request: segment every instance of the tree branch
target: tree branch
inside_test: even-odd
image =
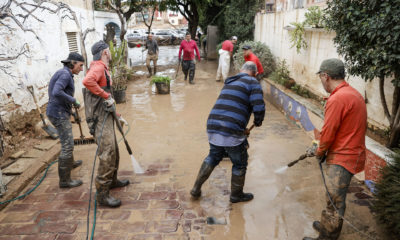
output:
[[[86,38],[88,33],[96,31],[95,30],[95,28],[89,28],[91,29],[86,29],[83,33],[83,42],[84,42]]]
[[[385,80],[384,76],[381,76],[379,79],[379,90],[381,101],[381,103],[383,107],[385,115],[389,121],[391,120],[391,116],[388,108],[387,103],[385,96],[384,87],[384,80]]]

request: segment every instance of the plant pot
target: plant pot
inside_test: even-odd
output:
[[[156,82],[155,85],[156,85],[157,93],[160,94],[169,94],[170,90],[170,84],[163,83],[159,82]]]
[[[126,101],[126,89],[121,89],[123,90],[113,90],[113,96],[116,103],[117,104],[121,103],[125,103]]]
[[[292,78],[289,79],[289,80],[284,83],[284,85],[287,89],[291,89],[294,85],[295,86],[296,83],[294,79]]]

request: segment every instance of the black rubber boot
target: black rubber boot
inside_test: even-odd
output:
[[[81,180],[72,180],[71,177],[71,173],[73,162],[73,158],[63,158],[59,157],[58,163],[59,183],[59,187],[62,188],[70,188],[77,187],[83,184]]]
[[[316,231],[321,232],[322,227],[320,221],[314,221],[312,225],[312,226]]]
[[[109,187],[107,186],[102,186],[98,189],[97,190],[97,194],[96,199],[97,201],[100,205],[109,207],[113,208],[118,207],[121,205],[121,201],[120,200],[113,197],[109,194]]]
[[[130,184],[130,181],[128,179],[120,180],[117,178],[117,174],[115,172],[113,179],[112,184],[111,182],[110,189],[118,188],[123,187],[124,187]]]
[[[303,240],[323,240],[319,238],[320,237],[316,238],[308,237],[304,237]]]
[[[231,183],[231,189],[230,202],[233,203],[249,201],[253,199],[254,197],[252,193],[244,193],[243,190],[244,185],[245,181],[245,174],[244,174],[241,176],[239,176],[232,174]]]
[[[150,66],[147,67],[149,74],[147,76],[149,79],[152,75],[152,70]]]
[[[72,167],[73,169],[78,167],[82,165],[83,161],[81,160],[76,160],[76,162],[73,158],[73,163]]]
[[[155,76],[157,72],[157,68],[158,67],[154,66],[154,74]]]
[[[212,172],[215,167],[216,166],[212,166],[205,162],[203,162],[199,171],[197,178],[193,187],[191,191],[190,192],[191,196],[196,199],[200,197],[201,195],[201,188],[204,182],[208,179]]]
[[[187,74],[185,74],[184,79],[184,81],[187,81]]]

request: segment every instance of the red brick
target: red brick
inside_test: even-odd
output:
[[[88,206],[88,202],[84,201],[61,201],[59,202],[58,202],[54,208],[54,209],[71,210],[86,210]]]
[[[47,232],[48,233],[65,233],[70,234],[74,233],[77,227],[77,223],[71,223],[73,222],[67,223],[68,222],[60,223],[48,222],[44,222],[40,229],[40,232],[43,233]]]
[[[201,224],[206,223],[206,220],[204,219],[196,219],[195,221],[194,219],[194,224]]]
[[[175,192],[169,192],[168,195],[167,199],[169,200],[173,200],[177,199],[177,193]]]
[[[173,220],[172,219],[174,220],[179,219],[182,217],[183,213],[183,211],[181,210],[167,210],[166,213],[166,219],[171,220],[169,219]]]
[[[178,208],[179,204],[176,200],[162,200],[158,201],[155,201],[151,206],[152,209],[174,209]]]
[[[78,238],[74,235],[76,234],[59,234],[57,238],[57,240],[74,240]]]
[[[19,236],[0,236],[0,240],[19,240],[22,238]]]
[[[25,212],[30,210],[28,209],[30,209],[32,205],[30,204],[15,204],[7,207],[7,212],[22,212],[20,211]]]
[[[155,224],[155,228],[157,232],[163,233],[167,233],[176,232],[178,227],[178,221],[176,220],[167,220],[165,221],[156,222]]]
[[[187,219],[193,219],[197,217],[196,214],[195,214],[192,212],[185,212],[184,214],[184,218]]]
[[[111,227],[111,232],[115,232],[130,233],[143,232],[145,229],[145,223],[143,222],[128,223],[126,222],[120,222],[116,223],[113,223]]]
[[[1,223],[20,223],[33,221],[36,215],[36,212],[14,212],[16,213],[8,214],[3,220],[2,218]]]
[[[122,204],[120,208],[125,209],[147,209],[149,205],[149,201],[137,200],[125,200],[121,202],[123,203]]]
[[[139,200],[163,200],[167,198],[168,196],[168,192],[144,192],[142,193],[141,194]]]
[[[41,222],[45,221],[50,222],[61,222],[59,221],[65,222],[65,220],[69,220],[75,217],[80,214],[84,214],[83,213],[82,211],[44,211],[39,214],[36,219],[35,222]]]
[[[153,190],[158,191],[172,191],[172,189],[171,184],[167,183],[162,183],[160,184],[156,184],[155,189]]]
[[[23,201],[23,203],[27,203],[44,202],[50,202],[54,200],[55,196],[55,194],[30,194],[32,195],[28,195]]]
[[[56,239],[57,235],[58,234],[36,234],[38,235],[34,235],[22,237],[22,240],[39,240],[37,239],[44,240],[52,240]]]
[[[191,221],[185,221],[183,225],[182,226],[184,232],[191,232]]]
[[[99,235],[95,235],[94,240],[123,240],[127,237],[126,236],[125,234],[121,235],[111,235],[97,234]]]
[[[129,239],[128,237],[128,240],[161,240],[162,238],[161,234],[137,234],[133,236],[132,235]]]
[[[27,235],[38,234],[39,232],[39,226],[35,224],[1,224],[0,227],[0,233],[3,235]]]
[[[104,220],[124,220],[128,219],[131,213],[132,212],[127,211],[113,210],[104,210],[106,211],[102,211],[102,212],[99,219]]]
[[[82,192],[68,192],[66,193],[60,193],[56,194],[55,200],[58,201],[75,201],[80,199],[83,194]]]

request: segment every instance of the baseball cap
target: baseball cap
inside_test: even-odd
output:
[[[251,46],[247,45],[245,45],[241,48],[244,50],[247,50],[252,49]]]
[[[318,72],[316,73],[318,74],[322,72],[324,72],[328,74],[329,76],[336,77],[344,76],[345,72],[345,69],[344,64],[340,59],[332,58],[333,59],[328,59],[324,60],[321,64]]]
[[[63,63],[67,63],[71,62],[71,60],[84,62],[84,58],[79,53],[75,52],[70,52],[67,58],[67,59],[60,61]]]
[[[97,42],[91,47],[92,56],[93,55],[95,55],[99,53],[103,50],[109,48],[109,45],[103,41],[102,40]]]
[[[237,37],[236,36],[232,36],[231,40],[237,40]]]

